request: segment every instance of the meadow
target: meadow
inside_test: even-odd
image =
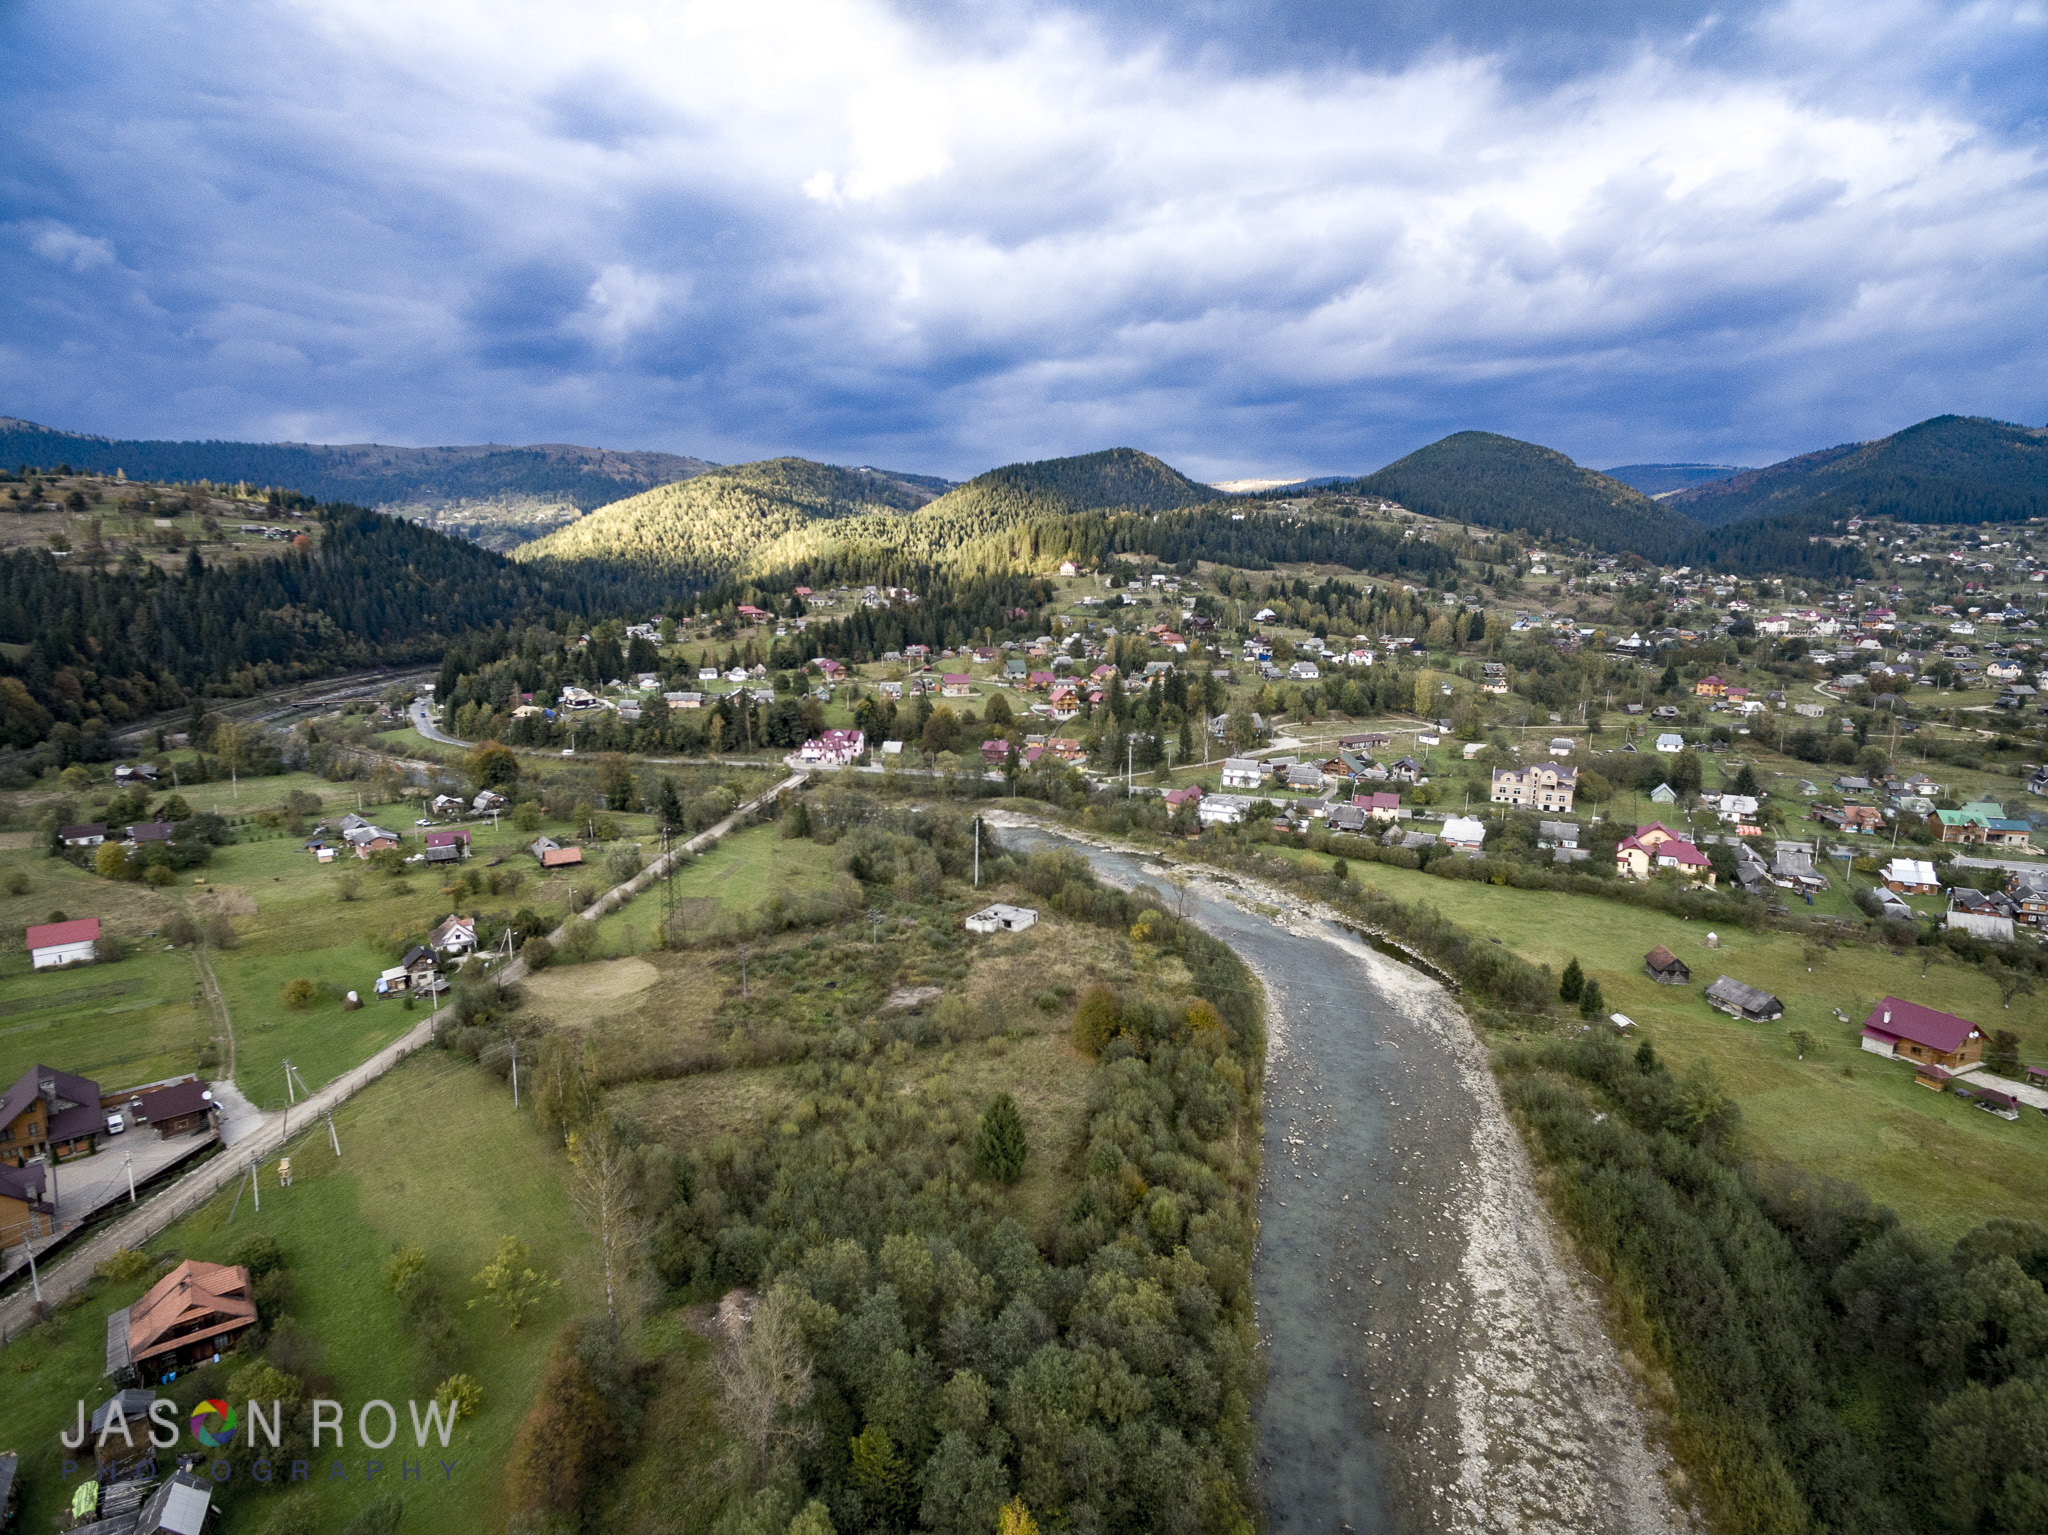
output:
[[[1420,903],[1558,975],[1573,956],[1601,984],[1609,1009],[1629,1016],[1677,1071],[1708,1065],[1740,1108],[1753,1153],[1854,1183],[1908,1221],[1947,1241],[1994,1216],[2048,1223],[2048,1123],[2031,1110],[2014,1124],[1915,1085],[1911,1069],[1859,1049],[1861,1020],[1888,994],[1969,1017],[1987,1030],[2008,1029],[2018,1036],[2023,1062],[2048,1062],[2048,998],[2019,994],[2005,1007],[1998,988],[1982,971],[1924,947],[1898,953],[1856,942],[1825,949],[1794,933],[1715,928],[1615,901],[1452,880],[1384,865],[1353,865],[1353,877],[1403,902]],[[1740,1022],[1709,1007],[1701,992],[1723,973],[1765,989],[1785,1002],[1785,1017],[1773,1023]],[[1643,955],[1661,943],[1692,969],[1688,987],[1658,985],[1644,973]],[[1299,851],[1290,856],[1326,868],[1330,860]],[[1813,1041],[1801,1060],[1795,1030]]]

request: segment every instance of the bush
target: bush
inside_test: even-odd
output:
[[[458,1422],[473,1415],[480,1408],[484,1394],[482,1386],[467,1374],[455,1374],[444,1380],[434,1391],[433,1399],[444,1404],[451,1410],[453,1421]]]
[[[1072,1037],[1075,1047],[1090,1057],[1098,1056],[1117,1032],[1121,1023],[1121,1008],[1115,993],[1109,987],[1097,984],[1083,994],[1074,1019]]]
[[[232,924],[224,914],[216,914],[207,919],[204,929],[205,942],[212,947],[224,950],[232,949],[238,946],[239,938]]]
[[[153,1262],[147,1254],[137,1249],[120,1249],[94,1267],[94,1278],[105,1281],[123,1283],[139,1279],[151,1270]]]
[[[246,1239],[234,1249],[231,1261],[248,1269],[252,1279],[259,1279],[285,1265],[284,1254],[275,1239],[267,1235],[257,1235]]]
[[[323,1520],[323,1507],[318,1497],[311,1490],[302,1490],[290,1494],[271,1511],[270,1516],[261,1527],[259,1535],[316,1535]]]
[[[304,977],[296,977],[282,988],[281,997],[286,1006],[298,1011],[308,1011],[318,1000],[319,992],[314,982]]]
[[[526,940],[521,947],[521,955],[529,970],[536,971],[546,968],[554,958],[554,947],[546,937],[537,935]]]

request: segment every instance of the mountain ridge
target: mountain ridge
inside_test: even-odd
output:
[[[2048,431],[1983,417],[1945,415],[1929,418],[1881,438],[1823,448],[1675,494],[1666,502],[1699,522],[1715,527],[1809,510],[1833,521],[1851,515],[1889,515],[1912,521],[1982,520],[2017,520],[2048,511]]]
[[[0,464],[70,465],[102,474],[122,470],[133,478],[181,483],[203,480],[293,489],[322,501],[347,501],[384,511],[439,520],[439,513],[497,507],[529,512],[546,506],[569,516],[655,485],[693,477],[718,466],[699,458],[653,450],[619,450],[560,443],[525,445],[484,444],[414,448],[374,443],[332,444],[207,440],[119,439],[46,427],[20,418],[0,417]]]

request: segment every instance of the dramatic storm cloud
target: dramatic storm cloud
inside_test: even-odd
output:
[[[1214,3],[1062,7],[1011,0],[753,0],[748,4],[308,0],[67,5],[1,2],[0,412],[112,435],[593,442],[734,459],[784,451],[962,475],[1001,461],[1132,443],[1206,476],[1364,470],[1451,429],[1480,426],[1549,442],[1587,461],[1766,457],[1892,429],[1940,410],[2048,420],[2042,341],[2048,307],[2048,6],[2029,3],[1780,6]]]

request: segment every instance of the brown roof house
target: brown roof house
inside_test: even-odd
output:
[[[107,1338],[107,1374],[115,1379],[154,1382],[174,1379],[179,1372],[219,1359],[241,1335],[256,1325],[257,1315],[247,1268],[187,1260],[163,1277],[133,1305],[109,1315]]]
[[[1665,946],[1659,945],[1645,956],[1645,969],[1650,978],[1660,984],[1673,985],[1689,984],[1690,974],[1689,967],[1669,951]]]
[[[0,1250],[31,1238],[51,1234],[55,1229],[55,1207],[46,1199],[47,1168],[18,1168],[0,1162]]]
[[[60,1160],[93,1152],[105,1127],[97,1082],[37,1064],[0,1094],[0,1161],[23,1167],[32,1157],[49,1154]]]

